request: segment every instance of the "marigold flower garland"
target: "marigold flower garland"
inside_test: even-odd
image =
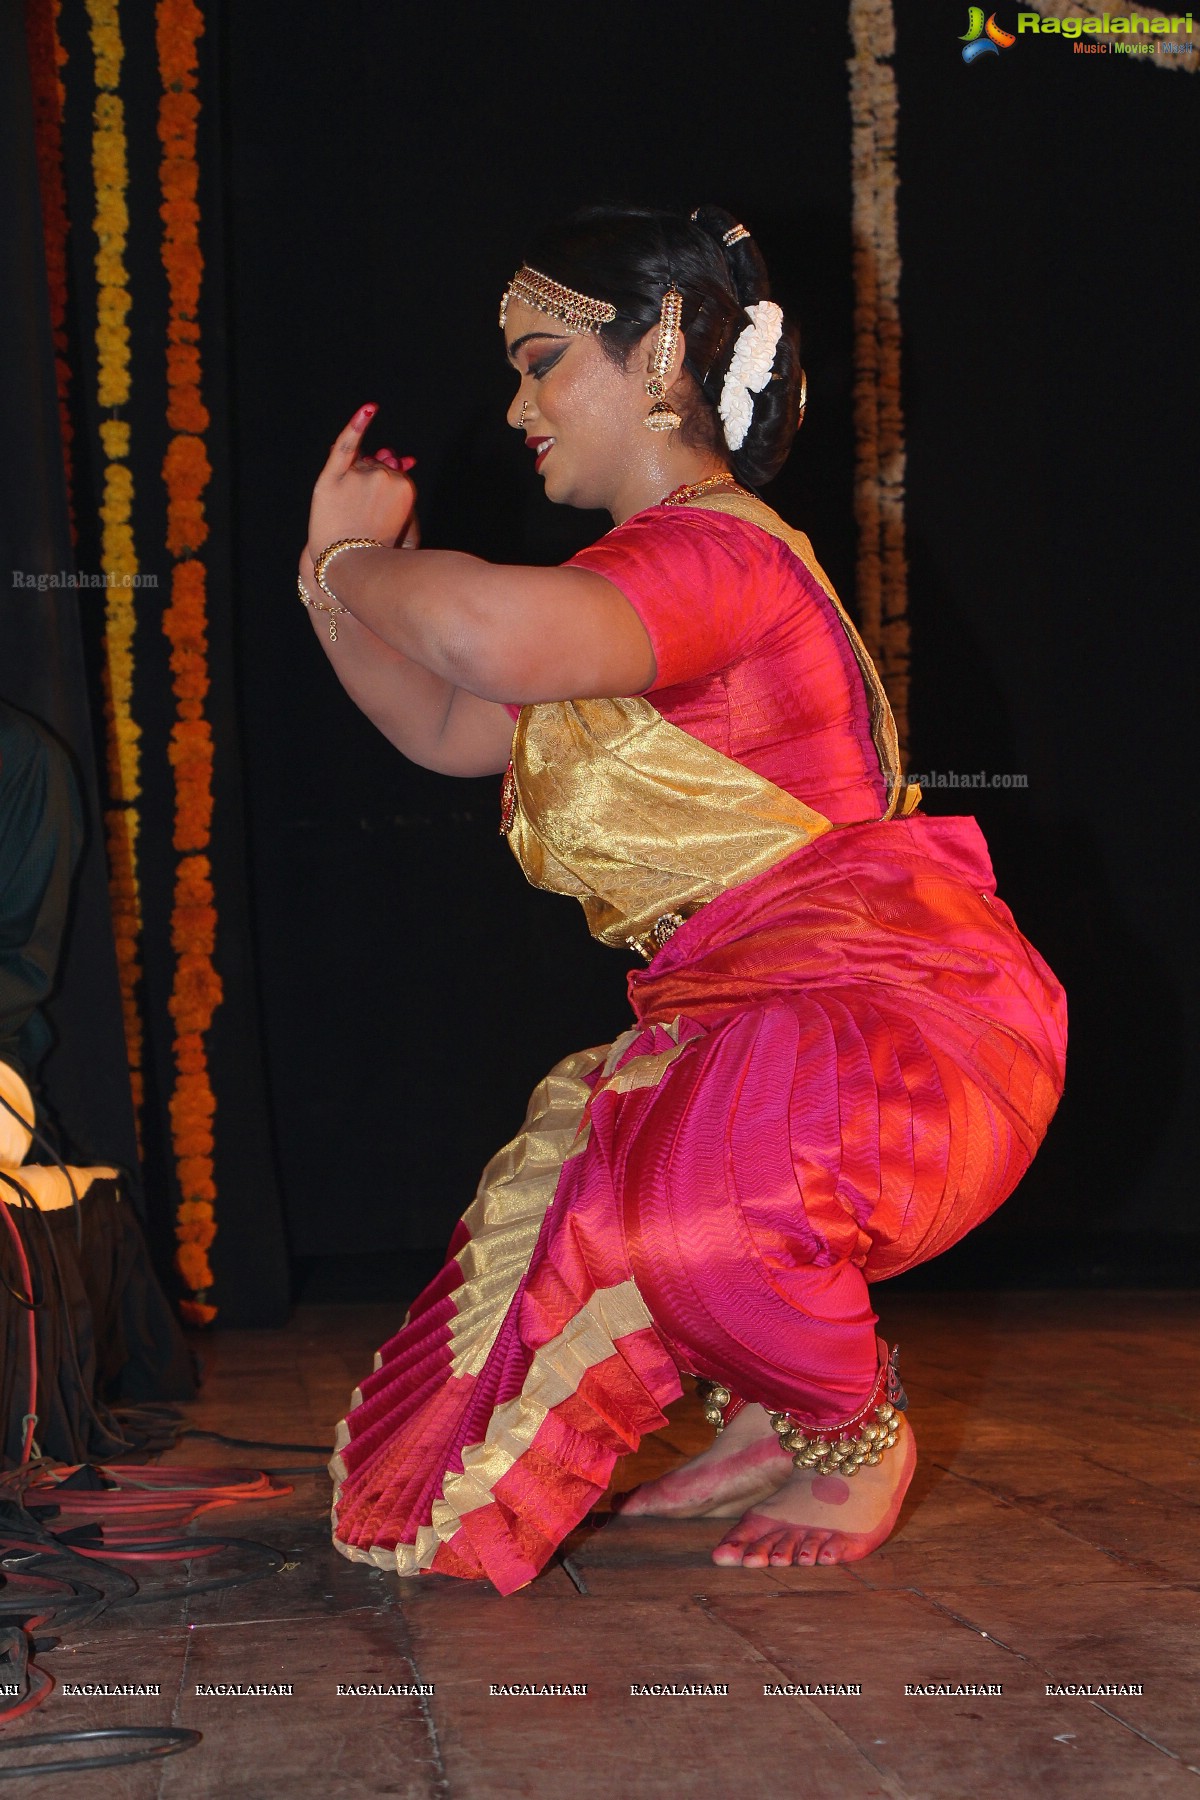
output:
[[[67,325],[67,246],[69,226],[63,168],[62,140],[65,88],[61,73],[68,60],[58,32],[60,0],[26,0],[25,21],[30,69],[45,258],[60,427],[72,542],[76,538],[71,461],[73,426],[70,410],[70,373]]]
[[[123,56],[117,0],[86,0],[97,88],[92,143],[96,241],[98,404],[111,413],[99,428],[104,459],[101,549],[103,566],[113,584],[106,587],[104,680],[109,802],[105,815],[114,929],[135,1119],[140,1122],[143,1097],[143,1031],[139,1005],[141,918],[138,866],[141,731],[133,715],[136,556],[132,528],[133,479],[129,466],[130,425],[116,415],[130,398],[129,327],[130,296],[125,258],[129,219],[127,201],[128,172],[124,107],[118,90]]]
[[[176,1265],[194,1296],[180,1305],[190,1323],[208,1324],[218,1311],[208,1298],[213,1277],[207,1254],[216,1234],[213,1164],[215,1100],[209,1076],[205,1038],[223,989],[213,962],[217,919],[208,850],[212,823],[213,739],[204,708],[209,685],[205,565],[198,553],[208,536],[203,497],[212,473],[203,437],[210,419],[201,397],[199,305],[203,264],[199,242],[198,169],[196,157],[198,41],[205,21],[194,0],[157,0],[156,39],[162,90],[159,113],[162,256],[170,293],[167,344],[168,423],[172,431],[162,470],[167,492],[167,546],[174,558],[170,603],[164,614],[176,711],[169,752],[175,784],[174,848],[182,854],[176,870],[171,936],[177,966],[169,1008],[175,1025],[175,1083],[169,1107],[181,1198],[176,1221]]]
[[[897,185],[896,164],[897,95],[893,66],[895,28],[891,0],[850,0],[849,23],[855,53],[849,63],[852,122],[852,168],[855,310],[856,518],[859,536],[857,591],[862,636],[876,662],[894,712],[902,757],[908,740],[909,645],[904,509],[905,449],[900,383],[899,257],[896,208]]]

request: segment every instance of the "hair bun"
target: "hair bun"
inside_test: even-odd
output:
[[[770,282],[765,262],[748,227],[724,208],[706,205],[693,210],[689,218],[719,245],[741,306],[746,306],[771,297]]]

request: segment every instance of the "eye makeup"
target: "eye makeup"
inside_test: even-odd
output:
[[[571,337],[565,337],[560,334],[539,331],[525,334],[513,342],[506,350],[506,358],[515,368],[519,352],[534,343],[553,343],[561,346],[559,354],[563,353],[571,341]],[[530,351],[531,358],[539,353]]]
[[[541,379],[560,361],[566,349],[566,345],[553,352],[530,358],[528,365],[528,373],[535,379]]]

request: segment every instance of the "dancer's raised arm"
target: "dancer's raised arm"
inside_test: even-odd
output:
[[[499,565],[456,552],[393,547],[410,532],[415,487],[394,457],[365,458],[358,452],[374,409],[360,408],[335,443],[315,488],[300,577],[335,670],[356,704],[413,760],[452,773],[479,773],[505,766],[512,723],[503,703],[641,692],[655,679],[654,655],[644,626],[624,596],[603,577],[583,569]],[[315,562],[332,543],[369,538],[379,547],[340,550],[327,564],[326,586],[336,598],[318,586]]]

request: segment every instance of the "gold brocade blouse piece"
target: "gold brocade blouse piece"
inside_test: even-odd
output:
[[[543,702],[523,707],[514,732],[507,832],[511,848],[531,885],[580,898],[592,934],[607,945],[633,945],[649,958],[679,922],[720,893],[752,878],[834,827],[829,819],[765,778],[668,722],[645,697]],[[877,673],[861,639],[812,553],[807,537],[787,526],[766,504],[752,495],[713,493],[691,504],[728,513],[760,526],[792,549],[824,588],[850,640],[866,686],[873,739],[889,798],[882,818],[913,811],[921,792],[901,779],[894,719]]]

